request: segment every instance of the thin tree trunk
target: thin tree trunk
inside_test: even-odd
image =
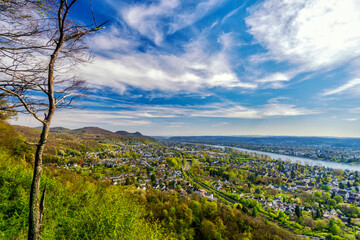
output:
[[[81,28],[77,25],[73,24],[77,32],[69,30],[73,28],[66,28],[67,20],[70,8],[74,5],[77,0],[65,1],[67,0],[60,0],[60,4],[57,13],[57,20],[58,26],[56,44],[48,65],[48,73],[46,87],[40,89],[47,94],[48,100],[48,111],[43,120],[38,117],[36,113],[31,110],[21,96],[15,92],[8,92],[18,97],[25,107],[27,111],[35,116],[36,119],[43,123],[43,127],[36,151],[34,172],[30,195],[29,210],[29,223],[28,240],[39,240],[44,210],[45,196],[46,186],[44,189],[41,200],[39,201],[41,177],[42,173],[42,160],[44,148],[47,140],[51,122],[55,111],[56,105],[66,97],[72,95],[64,95],[62,99],[56,101],[54,94],[54,75],[55,63],[62,47],[66,42],[71,40],[78,41],[85,35],[89,33],[94,32],[102,28],[105,23],[97,26],[95,22],[96,27],[91,29]]]
[[[55,111],[55,107],[54,88],[53,84],[54,78],[54,67],[57,56],[62,46],[63,34],[60,34],[60,40],[56,47],[54,52],[51,56],[49,63],[48,72],[48,81],[47,85],[48,89],[47,96],[48,94],[49,104],[48,113],[45,117],[43,125],[42,131],[39,142],[37,146],[35,158],[35,164],[32,184],[31,189],[29,207],[29,223],[28,240],[39,240],[44,210],[44,206],[40,206],[39,195],[40,189],[40,185],[42,174],[42,158],[45,145],[47,140],[51,122],[53,116]],[[45,200],[43,196],[41,203],[44,204]],[[45,194],[45,189],[43,194]]]
[[[43,124],[43,127],[39,142],[37,146],[35,158],[35,164],[32,184],[31,187],[29,207],[29,225],[28,240],[35,240],[39,239],[41,226],[41,221],[43,212],[40,212],[39,197],[41,177],[42,177],[42,158],[43,152],[47,138],[49,129],[49,124]]]

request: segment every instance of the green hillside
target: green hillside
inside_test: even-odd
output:
[[[126,136],[103,129],[95,127],[88,127],[72,130],[57,127],[50,131],[49,136],[44,153],[44,162],[65,162],[69,161],[74,162],[84,161],[84,156],[86,152],[95,152],[116,147],[120,144],[148,143],[153,142],[150,138],[138,135],[137,136],[131,135]],[[38,140],[40,133],[40,129],[21,126],[14,126],[17,132],[29,142],[36,143]]]

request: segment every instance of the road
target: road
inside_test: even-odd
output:
[[[190,170],[192,160],[186,160],[186,164],[184,168],[184,172],[185,170],[186,172]]]

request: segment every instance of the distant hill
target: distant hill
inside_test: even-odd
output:
[[[50,132],[55,133],[62,133],[71,131],[70,129],[62,127],[52,127],[54,128],[50,128]]]
[[[114,133],[124,136],[128,136],[139,137],[143,137],[145,136],[140,133],[141,132],[130,133],[126,131],[118,131]]]
[[[112,131],[107,130],[97,127],[86,127],[82,128],[73,130],[72,129],[70,133],[77,134],[88,134],[103,135],[107,135],[116,136],[115,133],[111,132]]]
[[[118,131],[115,133],[111,131],[97,127],[85,127],[77,129],[72,130],[67,128],[61,127],[55,127],[50,129],[49,140],[54,139],[64,139],[62,138],[77,140],[81,140],[81,142],[88,140],[93,140],[102,142],[107,139],[110,140],[123,140],[125,141],[134,139],[135,140],[148,140],[149,138],[141,134],[140,132],[130,133],[126,131]],[[33,128],[29,127],[21,126],[15,126],[18,132],[20,133],[30,140],[36,142],[42,129],[39,127]]]
[[[39,137],[41,132],[39,128],[40,127],[34,128],[23,126],[15,125],[14,127],[18,133],[19,132],[22,135],[26,137],[27,139],[35,142],[38,138]]]
[[[51,162],[55,160],[50,158],[56,155],[60,152],[66,155],[79,156],[84,152],[92,152],[107,148],[113,143],[118,142],[132,142],[137,141],[145,143],[153,140],[144,136],[140,132],[133,133],[129,133],[125,135],[115,133],[111,131],[96,127],[88,127],[72,130],[61,127],[55,127],[50,130],[48,141],[45,147],[45,154],[44,158]],[[37,143],[41,132],[38,128],[34,128],[22,126],[14,126],[19,134],[25,137],[27,141]]]

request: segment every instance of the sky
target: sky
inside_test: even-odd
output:
[[[95,126],[114,131],[123,130],[132,132],[139,131],[146,135],[156,136],[215,135],[271,135],[360,137],[360,1],[356,0],[192,0],[130,0],[126,1],[112,0],[92,0],[94,14],[98,23],[109,21],[103,30],[85,39],[94,57],[91,63],[79,65],[76,74],[88,83],[90,94],[74,105],[80,108],[58,111],[55,115],[52,125],[73,128]],[[71,14],[81,23],[92,24],[92,17],[88,0],[78,0]],[[19,116],[17,124],[35,126],[41,125],[29,117]]]

